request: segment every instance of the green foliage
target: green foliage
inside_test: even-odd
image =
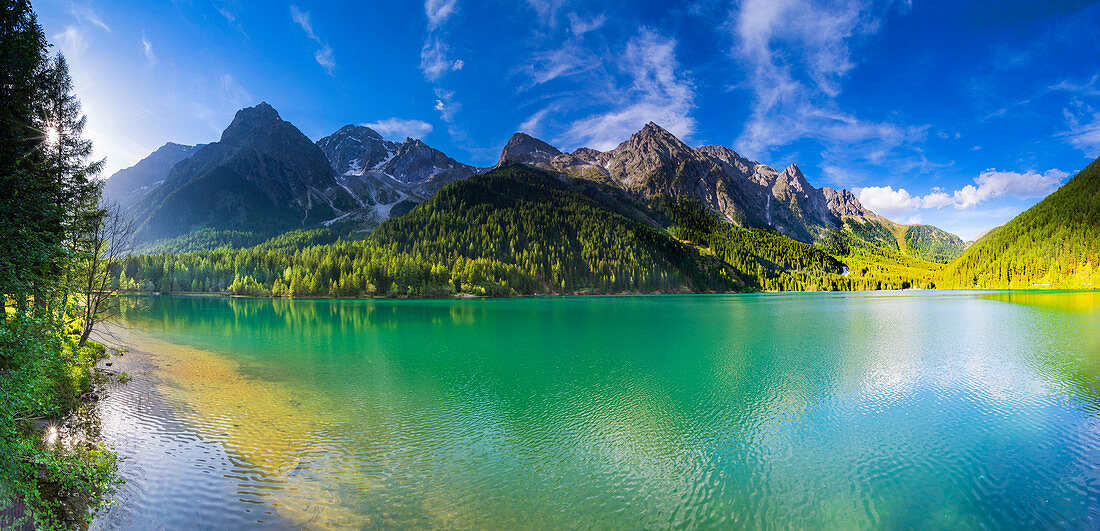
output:
[[[1097,268],[1100,263],[1100,193],[1100,159],[1097,159],[1044,200],[978,241],[944,273],[942,283],[948,287],[991,289],[1014,288],[1094,288],[1098,279]]]
[[[123,290],[151,292],[214,292],[238,295],[287,297],[444,296],[459,294],[502,296],[543,293],[594,293],[894,289],[935,286],[931,275],[938,265],[906,256],[899,250],[870,243],[894,236],[884,224],[852,222],[848,229],[833,232],[822,247],[801,243],[776,233],[736,227],[694,201],[641,203],[618,189],[590,181],[557,177],[528,167],[516,166],[503,168],[443,187],[433,198],[403,216],[386,221],[364,241],[346,242],[330,229],[297,230],[248,249],[221,248],[180,254],[161,254],[133,257],[119,273],[119,285]]]
[[[0,495],[23,500],[40,527],[51,528],[86,520],[89,516],[83,513],[70,515],[72,500],[78,499],[94,508],[104,503],[100,498],[116,481],[115,456],[102,446],[88,443],[74,444],[49,440],[49,428],[35,428],[35,421],[47,420],[54,425],[69,412],[82,406],[79,397],[89,389],[94,363],[106,357],[104,346],[89,341],[80,349],[75,349],[79,326],[70,326],[62,333],[54,332],[51,323],[39,315],[10,313],[0,326],[0,342],[4,347],[0,356],[0,452],[5,458],[0,465]]]
[[[904,239],[907,254],[912,257],[928,261],[946,264],[962,255],[966,248],[965,244],[959,237],[932,226],[926,225],[911,225],[905,228]]]
[[[695,202],[683,201],[678,202],[665,201],[657,203],[657,207],[675,223],[668,232],[679,240],[687,241],[707,249],[738,273],[751,288],[770,291],[795,291],[826,289],[839,277],[844,266],[840,261],[814,246],[793,240],[785,236],[761,230],[740,228],[719,218],[715,213]]]
[[[586,292],[609,293],[636,291],[656,292],[726,290],[734,288],[722,265],[702,257],[697,251],[669,237],[659,228],[642,222],[640,213],[627,197],[595,183],[571,179],[563,180],[541,171],[514,165],[444,187],[433,198],[404,216],[384,223],[372,236],[374,243],[398,253],[448,262],[458,259],[489,259],[516,267],[545,286],[538,291],[560,293]]]
[[[671,238],[661,230],[614,212],[641,216],[625,197],[580,194],[570,184],[536,170],[508,168],[446,186],[433,199],[402,217],[387,221],[365,241],[309,245],[333,237],[324,230],[303,231],[248,249],[217,249],[176,255],[162,254],[133,257],[119,274],[120,287],[125,290],[159,292],[223,292],[242,295],[307,296],[444,296],[459,293],[493,296],[542,293],[612,293],[634,291],[732,290],[737,287],[722,264]],[[596,186],[578,181],[578,187]]]
[[[82,136],[85,124],[64,57],[48,55],[46,39],[27,0],[0,0],[0,147],[0,335],[0,464],[0,499],[0,504],[16,499],[25,503],[40,528],[77,525],[59,510],[64,501],[82,497],[94,507],[113,476],[113,456],[98,447],[62,448],[43,444],[34,420],[62,418],[79,404],[78,398],[87,388],[93,364],[103,353],[103,348],[88,342],[78,349],[73,333],[79,335],[78,308],[74,307],[79,284],[83,283],[81,265],[91,254],[86,235],[104,216],[98,205],[99,189],[94,177],[103,162],[88,162],[93,146]]]
[[[931,289],[936,287],[936,272],[942,269],[943,265],[914,258],[901,252],[895,242],[894,246],[879,245],[871,242],[884,240],[889,229],[880,223],[863,223],[849,219],[844,229],[831,231],[820,244],[823,249],[844,262],[849,269],[848,275],[833,282],[831,288],[843,290],[870,290],[918,288]],[[868,241],[868,234],[877,236]]]
[[[159,240],[145,245],[138,249],[141,252],[150,254],[165,253],[177,253],[213,249],[221,247],[241,248],[254,246],[263,242],[267,239],[264,235],[249,231],[218,230],[209,228],[205,228],[176,237]]]

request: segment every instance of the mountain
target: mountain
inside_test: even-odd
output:
[[[910,225],[905,227],[904,240],[907,254],[916,258],[932,262],[947,263],[962,255],[968,245],[960,237],[933,226],[927,225]]]
[[[317,142],[318,147],[323,151],[335,171],[339,174],[361,174],[364,170],[375,169],[391,159],[401,144],[384,139],[379,133],[365,126],[346,125],[331,135],[323,138]]]
[[[405,215],[387,220],[364,240],[336,241],[328,228],[295,231],[249,249],[135,257],[127,266],[123,289],[152,289],[160,291],[226,291],[240,294],[290,296],[444,296],[456,293],[486,295],[787,290],[905,288],[913,285],[914,279],[853,275],[847,266],[817,246],[798,242],[774,232],[736,227],[694,200],[641,200],[617,186],[570,177],[518,164],[507,165],[448,185]]]
[[[907,239],[907,227],[888,220],[863,207],[851,191],[813,187],[795,163],[780,171],[743,157],[731,149],[720,146],[690,147],[656,124],[651,122],[614,149],[606,152],[583,147],[568,154],[524,133],[516,133],[504,147],[497,166],[519,163],[574,177],[587,179],[618,187],[640,199],[653,200],[663,199],[696,201],[731,223],[743,227],[773,230],[800,242],[821,244],[835,239],[836,231],[847,231],[869,245],[882,246],[923,260],[932,257],[941,262],[962,251],[954,245],[959,238],[934,228],[914,229],[912,237]]]
[[[104,198],[125,208],[130,207],[158,185],[166,180],[171,169],[179,162],[193,155],[202,145],[196,146],[183,145],[169,142],[132,166],[118,171],[105,180],[103,190]]]
[[[138,224],[137,237],[145,242],[178,236],[202,229],[242,231],[271,235],[340,218],[361,207],[360,202],[336,182],[336,175],[323,151],[290,123],[282,120],[277,111],[264,102],[256,106],[239,111],[218,141],[201,147],[173,167],[164,182],[148,193],[131,210]]]
[[[404,216],[385,222],[371,236],[371,242],[396,253],[450,260],[459,257],[466,260],[488,260],[517,266],[540,283],[539,292],[547,293],[647,291],[685,291],[730,290],[744,283],[722,274],[723,264],[699,254],[695,249],[670,237],[652,222],[644,207],[619,190],[601,188],[584,181],[565,181],[543,171],[516,165],[502,167],[448,186]]]
[[[602,212],[622,216],[700,252],[734,285],[747,289],[789,289],[793,286],[813,287],[930,285],[931,262],[946,262],[962,251],[961,240],[934,227],[899,225],[864,208],[850,191],[813,187],[796,164],[780,170],[745,158],[721,145],[692,148],[652,121],[612,150],[605,152],[583,147],[569,154],[525,133],[517,133],[505,144],[494,170],[509,170],[491,181],[525,197],[539,196],[512,181],[536,178],[542,203],[559,201],[563,194],[548,192],[547,176],[564,185],[576,200],[597,203]],[[239,111],[217,142],[187,150],[172,148],[138,166],[163,169],[169,163],[151,164],[173,153],[181,159],[160,179],[149,181],[152,190],[137,195],[128,211],[136,217],[144,250],[175,251],[251,246],[296,229],[329,228],[326,238],[363,237],[377,227],[405,226],[406,222],[382,223],[410,212],[431,212],[433,217],[462,217],[453,204],[436,202],[440,190],[460,189],[462,208],[488,208],[497,192],[485,188],[483,179],[469,180],[485,172],[458,161],[417,139],[392,142],[368,127],[347,125],[314,143],[265,103]],[[478,248],[466,231],[442,226],[424,229],[435,235],[451,234],[469,250]],[[566,222],[544,228],[571,234],[603,226],[589,219],[577,225]],[[556,240],[548,234],[527,232],[515,241],[545,246]],[[530,216],[526,205],[507,205],[499,215]],[[842,282],[834,278],[846,266],[853,275]],[[422,242],[399,253],[421,252],[428,242]],[[454,256],[465,255],[458,246],[450,251]],[[558,281],[539,277],[553,286]]]
[[[415,203],[422,202],[447,183],[466,178],[478,172],[475,167],[460,163],[419,140],[408,138],[401,143],[386,140],[379,134],[368,127],[347,125],[316,143],[328,159],[336,175],[337,182],[380,221],[388,218],[393,207],[402,202]]]
[[[1100,265],[1100,193],[1100,159],[1099,157],[1045,199],[1007,223],[991,231],[977,241],[945,271],[943,284],[950,287],[992,289],[1019,288],[1094,288],[1100,279],[1097,270]]]

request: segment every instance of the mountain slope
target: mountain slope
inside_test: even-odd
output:
[[[179,162],[193,155],[201,146],[189,146],[169,142],[141,160],[133,166],[120,170],[105,180],[103,190],[103,197],[109,201],[116,203],[125,208],[132,206],[158,185],[166,180],[173,167]]]
[[[952,287],[992,289],[1011,288],[1093,288],[1100,279],[1096,273],[1100,260],[1100,181],[1100,159],[1099,157],[1048,197],[1004,225],[993,230],[973,244],[964,255],[952,263],[944,275],[944,284]]]
[[[696,201],[726,220],[742,227],[771,230],[801,242],[819,244],[835,240],[834,233],[847,231],[870,244],[884,247],[922,260],[932,257],[943,262],[955,252],[955,237],[937,229],[914,229],[911,237],[906,240],[906,227],[888,220],[864,208],[850,191],[812,187],[797,165],[792,164],[781,171],[743,157],[731,149],[720,146],[690,147],[656,124],[651,122],[613,150],[606,153],[583,147],[571,153],[563,153],[546,143],[522,133],[515,133],[503,150],[498,165],[518,163],[619,187],[636,197],[648,200]]]
[[[694,291],[799,289],[865,285],[862,280],[842,278],[844,265],[818,248],[774,233],[734,226],[693,199],[640,201],[620,188],[588,180],[560,176],[523,165],[508,165],[445,187],[438,194],[403,217],[387,221],[371,236],[372,241],[394,252],[414,255],[487,259],[514,264],[542,281],[552,292]]]
[[[394,206],[402,202],[420,203],[445,184],[471,176],[478,171],[475,167],[460,163],[419,140],[408,138],[402,143],[385,140],[381,135],[367,127],[347,125],[316,143],[326,156],[335,172],[337,183],[353,196],[374,219],[380,222],[390,217]]]
[[[699,291],[732,289],[741,282],[732,279],[718,261],[706,259],[692,248],[671,238],[659,229],[616,211],[630,211],[631,199],[620,194],[585,191],[586,183],[573,184],[540,171],[517,166],[508,166],[444,187],[434,197],[405,215],[382,224],[371,236],[373,242],[396,253],[430,257],[460,257],[465,260],[487,259],[515,265],[542,282],[545,292]]]
[[[966,248],[966,244],[960,237],[933,226],[927,225],[909,225],[904,228],[904,241],[907,255],[932,262],[943,263],[948,263],[962,255]]]
[[[239,111],[218,142],[208,144],[174,166],[165,181],[140,201],[132,210],[138,222],[138,237],[145,241],[174,237],[204,228],[220,230],[243,230],[270,235],[331,220],[359,208],[359,202],[335,182],[335,174],[323,152],[290,123],[283,121],[276,111],[264,102],[257,106]]]

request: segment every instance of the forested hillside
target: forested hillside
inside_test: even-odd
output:
[[[873,257],[860,249],[874,247],[848,232],[838,233],[836,241],[849,240],[860,247],[838,246],[833,250],[798,242],[780,234],[735,226],[694,201],[640,201],[617,188],[587,180],[562,177],[522,165],[513,165],[448,185],[427,202],[400,217],[385,222],[364,241],[347,241],[331,228],[292,232],[248,249],[223,248],[178,254],[136,256],[119,275],[120,285],[126,290],[166,292],[228,292],[238,294],[285,296],[440,296],[460,293],[496,296],[531,294],[708,292],[713,291],[894,289],[918,286],[931,287],[929,265],[896,252]]]
[[[995,229],[977,242],[945,271],[943,283],[946,287],[991,289],[1004,288],[1093,288],[1097,279],[1096,271],[1100,253],[1100,160],[1098,158],[1044,200],[1006,224]]]
[[[930,225],[910,225],[905,227],[903,236],[907,254],[912,257],[928,261],[940,263],[948,263],[963,254],[966,248],[965,242],[957,236]]]

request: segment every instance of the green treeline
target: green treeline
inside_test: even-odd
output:
[[[965,250],[965,243],[958,237],[935,227],[927,225],[911,225],[905,228],[904,237],[907,253],[911,256],[928,261],[946,264],[959,257]]]
[[[1100,174],[1100,159],[1096,159],[1044,200],[975,243],[963,256],[951,264],[943,276],[946,287],[991,289],[1008,288],[1094,288],[1098,279],[1096,274],[1100,252]]]
[[[275,297],[447,296],[457,294],[504,296],[532,294],[574,294],[885,289],[930,286],[928,264],[891,251],[886,265],[849,251],[836,253],[773,233],[740,228],[723,220],[697,203],[662,201],[646,205],[615,189],[589,181],[558,177],[529,167],[511,166],[447,185],[428,201],[403,216],[386,221],[363,241],[345,241],[329,228],[293,231],[252,248],[236,249],[227,247],[176,254],[163,253],[132,257],[116,274],[119,289],[138,292],[212,292]],[[847,262],[866,265],[844,275]],[[878,249],[853,238],[864,249]]]
[[[85,122],[74,94],[65,58],[49,54],[49,45],[27,0],[0,0],[0,175],[0,303],[0,447],[0,514],[9,515],[13,503],[26,507],[28,513],[14,520],[7,516],[0,520],[0,528],[29,522],[40,528],[76,528],[88,520],[87,503],[75,505],[64,501],[86,499],[93,507],[114,479],[114,455],[95,443],[67,445],[50,436],[57,423],[72,411],[86,406],[80,397],[89,390],[93,364],[104,356],[104,347],[86,339],[103,305],[97,289],[107,266],[102,260],[109,216],[98,204],[99,190],[93,178],[103,163],[87,161],[93,146],[81,136]]]
[[[568,183],[536,170],[516,167],[503,169],[444,187],[429,201],[401,217],[385,222],[367,240],[313,245],[331,236],[327,229],[297,231],[249,249],[224,248],[180,254],[159,254],[133,257],[118,274],[122,290],[168,292],[227,292],[237,294],[287,296],[441,296],[459,293],[498,296],[544,293],[591,293],[731,291],[742,285],[723,264],[672,238],[660,230],[612,211],[603,203],[573,190]]]

